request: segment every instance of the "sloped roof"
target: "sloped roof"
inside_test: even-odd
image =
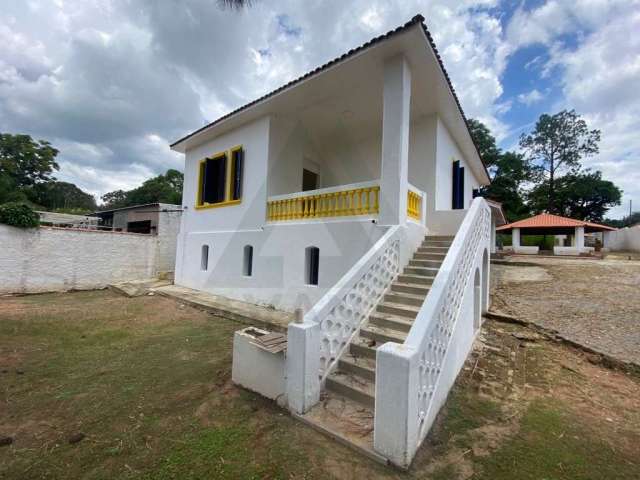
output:
[[[580,227],[580,226],[594,230],[616,230],[616,229],[608,226],[560,216],[546,213],[543,213],[538,215],[502,226],[496,229],[497,231],[508,230],[515,228],[519,228],[523,229],[530,228],[542,229],[547,228],[571,228]]]
[[[430,32],[425,24],[425,19],[421,14],[417,14],[408,22],[379,36],[374,38],[358,47],[352,49],[340,56],[291,81],[255,100],[246,104],[181,138],[170,145],[171,149],[175,147],[194,136],[266,100],[289,88],[294,86],[309,78],[314,76],[335,65],[342,62],[367,49],[381,42],[397,35],[416,25],[420,25],[437,60],[441,70],[455,102],[458,110],[465,124],[474,146],[477,154],[489,178],[488,172],[471,133],[468,122],[461,105],[450,78],[445,68],[441,57]]]

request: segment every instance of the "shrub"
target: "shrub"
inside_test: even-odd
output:
[[[34,228],[39,226],[39,216],[29,205],[13,202],[0,205],[0,223],[22,228]]]

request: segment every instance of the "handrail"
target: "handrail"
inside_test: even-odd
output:
[[[320,343],[320,376],[324,379],[339,356],[348,345],[351,339],[358,331],[361,324],[375,307],[399,272],[400,253],[399,236],[400,226],[396,225],[390,228],[304,316],[303,323],[320,323],[322,341]]]
[[[364,182],[356,184],[346,185],[271,197],[267,198],[267,217],[269,221],[281,221],[346,216],[371,215],[377,215],[379,210],[379,193],[380,187],[378,182]]]
[[[407,466],[432,425],[438,410],[444,401],[472,343],[476,330],[455,330],[464,305],[470,305],[465,299],[467,294],[475,294],[475,290],[467,288],[476,268],[486,261],[488,270],[488,254],[485,260],[483,252],[488,252],[490,240],[490,210],[484,199],[478,197],[472,202],[409,332],[403,344],[390,342],[378,348],[376,364],[376,397],[374,449],[398,465]],[[456,331],[456,349],[450,349]]]

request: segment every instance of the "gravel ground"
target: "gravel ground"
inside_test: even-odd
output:
[[[613,259],[597,260],[538,258],[525,258],[537,266],[492,265],[492,288],[493,298],[492,309],[512,315],[559,332],[562,336],[623,361],[640,365],[640,262]]]

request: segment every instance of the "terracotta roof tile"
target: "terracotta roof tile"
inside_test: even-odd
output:
[[[573,228],[581,226],[604,230],[614,230],[616,229],[608,226],[560,216],[546,213],[543,213],[538,215],[502,226],[496,229],[497,231],[505,230],[509,230],[513,228]]]

